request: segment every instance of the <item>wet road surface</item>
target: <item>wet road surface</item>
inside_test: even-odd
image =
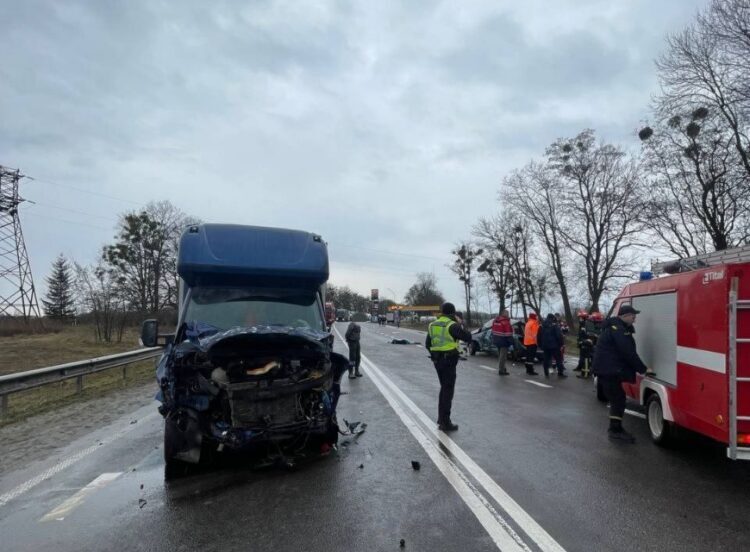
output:
[[[405,550],[747,550],[750,503],[750,464],[726,461],[724,448],[693,435],[684,435],[676,447],[663,450],[650,442],[644,420],[630,415],[625,422],[639,441],[631,446],[610,443],[606,437],[606,408],[596,401],[592,383],[574,378],[527,378],[521,365],[512,366],[509,378],[496,375],[495,358],[481,354],[460,362],[452,417],[461,429],[448,435],[435,430],[437,378],[423,346],[389,344],[394,336],[423,343],[424,333],[366,323],[362,325],[363,378],[344,381],[338,419],[365,421],[369,427],[359,438],[342,437],[338,453],[300,465],[293,471],[249,469],[237,458],[173,482],[164,483],[160,418],[146,398],[143,407],[74,440],[47,457],[30,458],[26,465],[0,466],[0,551],[167,550],[399,550],[399,539],[405,539]],[[412,469],[411,461],[420,461],[421,470]],[[338,337],[335,350],[346,351]],[[90,420],[102,415],[92,408]]]

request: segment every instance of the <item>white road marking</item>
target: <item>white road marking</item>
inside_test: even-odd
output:
[[[524,381],[531,384],[541,387],[546,388],[553,388],[553,386],[541,383],[536,381],[525,379]]]
[[[461,477],[462,472],[453,459],[457,460],[523,531],[545,552],[565,552],[563,547],[558,543],[475,462],[445,433],[436,429],[433,421],[371,361],[364,354],[361,361],[368,366],[370,378],[428,454],[430,454],[429,448],[435,444],[428,438],[426,446],[412,430],[412,426],[423,435],[428,434],[439,441],[452,456],[448,457],[441,450],[437,449],[454,468],[453,473]],[[464,496],[455,483],[455,477],[449,477],[431,455],[429,456],[477,517],[501,550],[530,550],[517,533],[513,530],[496,510],[468,480],[464,481],[471,495]],[[422,423],[422,427],[416,426],[394,398],[398,397],[414,418]],[[506,531],[512,539],[508,545],[502,546],[498,543],[498,539],[508,540],[509,537],[498,534],[498,530]],[[343,341],[341,334],[337,331],[339,338]],[[482,503],[481,509],[476,501]]]
[[[489,366],[484,365],[480,365],[480,367],[494,372],[498,370]]]
[[[89,455],[120,438],[141,424],[130,424],[119,431],[103,439],[98,443],[80,451],[65,459],[33,478],[19,485],[10,491],[0,496],[0,508],[12,500],[24,494],[36,486],[79,461]],[[140,421],[142,422],[156,416],[158,412],[153,412],[143,417]]]
[[[113,473],[103,473],[58,506],[41,518],[39,522],[54,521],[62,521],[77,507],[82,503],[86,496],[90,495],[98,489],[103,487],[120,476],[122,472],[115,472]]]
[[[642,419],[647,419],[646,415],[639,412],[627,409],[626,408],[625,413]]]

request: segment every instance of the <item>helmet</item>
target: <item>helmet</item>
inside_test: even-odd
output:
[[[446,302],[441,305],[441,313],[447,315],[454,315],[456,312],[455,306],[451,303],[450,302]]]
[[[537,319],[537,314],[533,312],[531,312],[528,316],[529,319]]]
[[[577,312],[577,317],[580,319],[585,319],[589,318],[589,313],[584,309],[579,309]]]
[[[603,321],[604,317],[602,313],[597,311],[598,312],[591,313],[590,318],[593,322],[599,322]]]

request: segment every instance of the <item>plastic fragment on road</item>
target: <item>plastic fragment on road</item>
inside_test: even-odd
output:
[[[363,422],[353,422],[351,423],[344,419],[344,423],[348,429],[349,434],[357,436],[362,434],[366,430],[367,424]]]
[[[413,470],[418,471],[420,470],[421,466],[420,462],[412,460],[411,463]]]
[[[400,539],[400,543],[399,544],[400,548],[404,548],[405,546],[405,539]]]
[[[363,469],[364,468],[364,464],[360,464],[359,467],[359,469]]]
[[[139,508],[142,509],[147,503],[148,502],[144,499],[142,498],[140,499],[139,500]]]

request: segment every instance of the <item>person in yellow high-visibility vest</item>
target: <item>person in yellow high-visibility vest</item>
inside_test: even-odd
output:
[[[458,425],[453,423],[451,419],[451,410],[456,378],[456,369],[459,358],[458,344],[459,340],[470,343],[472,338],[471,333],[463,328],[463,320],[456,313],[455,305],[446,301],[441,307],[441,314],[439,318],[429,324],[425,345],[434,364],[440,383],[440,390],[438,404],[438,428],[443,431],[452,431],[458,429]]]

